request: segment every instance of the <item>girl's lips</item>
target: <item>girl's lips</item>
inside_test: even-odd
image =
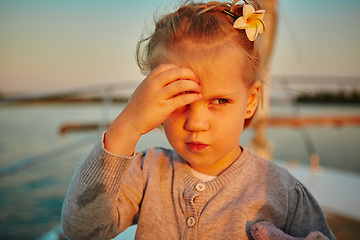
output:
[[[210,145],[199,142],[189,142],[187,143],[186,144],[187,148],[191,151],[195,152],[199,152],[203,150],[209,146]]]

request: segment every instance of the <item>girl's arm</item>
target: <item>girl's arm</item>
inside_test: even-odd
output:
[[[113,155],[105,150],[100,140],[95,146],[86,159],[79,164],[74,175],[63,204],[62,215],[62,225],[64,232],[68,239],[109,239],[113,238],[126,228],[131,225],[134,217],[138,211],[138,205],[142,196],[142,192],[141,171],[136,171],[137,167],[135,158],[131,157]],[[126,172],[129,167],[133,167],[134,181],[132,186],[122,184]],[[120,189],[120,184],[125,185]],[[117,202],[120,198],[123,201]]]
[[[285,227],[284,232],[271,223],[270,222],[262,221],[253,224],[250,229],[250,233],[255,240],[331,240],[336,239],[328,226],[323,212],[318,203],[309,191],[298,180],[295,187],[289,196],[289,207],[288,211],[289,217]]]
[[[159,125],[176,109],[195,101],[201,98],[199,82],[192,70],[184,68],[171,64],[164,64],[153,70],[149,76],[138,86],[125,108],[112,124],[104,136],[103,142],[99,142],[87,158],[80,163],[74,175],[63,205],[62,218],[62,223],[65,234],[70,239],[111,239],[131,225],[138,212],[143,193],[143,187],[141,167],[141,155],[134,156],[135,147],[139,138]],[[124,177],[128,170],[131,169],[131,180],[124,182]]]
[[[289,196],[289,218],[285,227],[285,231],[290,235],[295,237],[302,236],[307,236],[311,232],[320,232],[328,238],[332,240],[332,239],[336,239],[330,229],[328,225],[324,214],[319,204],[313,196],[307,189],[307,188],[298,181],[294,190]]]

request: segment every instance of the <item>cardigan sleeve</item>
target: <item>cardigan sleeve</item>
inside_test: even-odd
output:
[[[285,228],[285,232],[291,236],[296,237],[305,237],[311,232],[319,231],[320,232],[330,239],[336,239],[335,237],[329,228],[324,214],[321,208],[318,203],[309,191],[298,180],[293,190],[289,195],[289,202],[288,217]]]
[[[86,159],[79,164],[76,170],[64,201],[62,211],[61,221],[64,232],[68,239],[110,239],[115,237],[129,226],[133,224],[134,219],[139,210],[139,206],[143,192],[143,183],[141,173],[141,153],[131,157],[122,156],[113,154],[104,149],[102,141],[99,141],[95,146]],[[129,168],[133,169],[131,173],[131,181],[125,181],[124,178],[127,173]]]

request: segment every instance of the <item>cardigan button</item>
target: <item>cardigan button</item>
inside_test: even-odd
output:
[[[195,185],[195,189],[200,192],[204,191],[206,187],[204,183],[199,183]]]
[[[186,219],[186,223],[188,227],[193,227],[196,223],[196,219],[195,218],[191,216],[192,217],[189,217]]]

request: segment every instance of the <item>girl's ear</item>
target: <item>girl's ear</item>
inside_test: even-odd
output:
[[[255,81],[249,89],[248,91],[248,95],[246,111],[245,119],[248,119],[252,117],[256,111],[260,98],[260,92],[261,84],[259,81]]]

